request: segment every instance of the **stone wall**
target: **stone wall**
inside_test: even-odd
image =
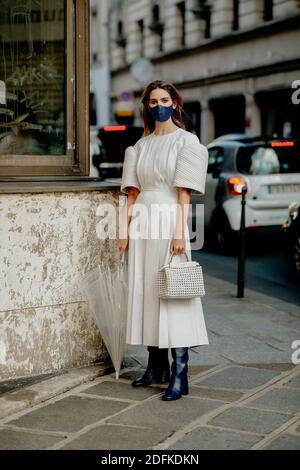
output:
[[[89,364],[104,358],[107,354],[97,327],[84,296],[76,283],[77,277],[93,268],[102,260],[112,263],[117,259],[118,253],[115,240],[101,240],[97,238],[96,231],[97,218],[96,211],[98,206],[104,203],[110,203],[115,206],[117,202],[117,193],[113,191],[84,191],[82,192],[63,192],[8,194],[0,194],[0,284],[1,288],[0,305],[0,379],[4,379],[24,376]]]

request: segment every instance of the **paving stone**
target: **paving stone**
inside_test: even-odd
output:
[[[138,361],[132,356],[127,356],[123,359],[122,368],[134,368],[138,366],[140,366],[139,361]],[[144,364],[144,359],[143,362]]]
[[[111,425],[101,425],[91,430],[72,441],[62,448],[62,450],[136,450],[140,449],[142,450],[149,449],[158,444],[165,434],[163,429],[161,433],[159,430],[153,431],[153,429],[145,428],[136,428],[127,426]]]
[[[234,340],[225,350],[220,344],[220,349],[224,352],[222,353],[228,364],[229,363],[244,363],[248,362],[251,363],[260,361],[272,363],[277,362],[281,363],[289,361],[291,356],[290,349],[290,344],[285,345],[280,349],[269,346],[262,342],[260,345],[254,344],[250,349],[240,350],[238,343],[236,345]]]
[[[245,332],[242,327],[238,322],[226,322],[218,320],[211,324],[210,323],[210,328],[212,332],[216,334],[218,336],[235,336],[244,334]]]
[[[191,396],[195,396],[201,398],[209,398],[217,400],[219,400],[230,403],[236,401],[241,398],[244,394],[242,392],[236,391],[223,390],[210,388],[195,386],[191,386],[189,389],[189,393]]]
[[[157,394],[163,392],[163,389],[158,387],[140,387],[136,388],[132,387],[131,383],[118,382],[108,381],[104,381],[88,388],[84,390],[84,393],[91,394],[108,397],[127,399],[139,401]]]
[[[188,372],[189,376],[193,376],[198,375],[214,368],[216,366],[210,365],[189,365],[189,369]]]
[[[300,391],[296,390],[286,387],[280,387],[267,392],[262,396],[251,401],[247,402],[247,406],[251,407],[269,409],[277,411],[285,412],[290,413],[296,413],[300,411]]]
[[[0,450],[43,450],[60,441],[63,440],[63,437],[59,437],[47,435],[42,435],[38,434],[12,430],[8,429],[0,429]]]
[[[194,430],[178,441],[167,449],[178,450],[241,450],[250,449],[255,444],[261,440],[261,437],[236,432],[220,430],[202,427],[199,427]]]
[[[270,443],[265,447],[264,446],[263,450],[300,450],[300,436],[294,436],[287,434],[283,435],[281,435]]]
[[[294,328],[288,327],[288,328],[281,324],[275,324],[273,314],[273,308],[264,319],[259,312],[257,315],[249,315],[240,319],[239,324],[240,331],[248,331],[249,335],[259,338],[264,338],[265,341],[272,338],[281,341],[293,341],[296,332]],[[259,328],[256,327],[259,323]]]
[[[247,367],[247,368],[235,366],[226,369],[221,371],[209,377],[204,378],[199,380],[194,383],[202,386],[209,386],[217,388],[238,389],[252,389],[262,385],[266,383],[274,377],[278,376],[278,372],[274,371],[264,370]]]
[[[300,388],[300,375],[299,375],[295,377],[290,379],[288,382],[286,382],[284,386],[286,386],[296,388]]]
[[[129,410],[120,413],[117,417],[108,419],[108,423],[150,427],[156,429],[165,430],[166,436],[179,429],[209,412],[224,405],[224,402],[214,400],[196,399],[183,397],[177,401],[165,402],[160,399],[154,399],[140,404]]]
[[[241,407],[234,407],[234,408],[227,410],[211,420],[208,424],[224,427],[231,428],[238,430],[254,432],[265,434],[269,433],[276,429],[289,420],[289,416],[277,413],[260,410],[249,409]]]
[[[146,347],[144,346],[130,346],[128,345],[126,349],[125,356],[125,363],[130,362],[131,366],[133,365],[141,367],[146,367],[147,365],[149,354]]]
[[[286,362],[290,359],[291,353],[291,346],[292,340],[280,341],[276,339],[268,337],[268,338],[261,337],[260,339],[266,346],[271,348],[272,349],[276,352],[277,350],[282,356],[282,352],[286,358],[285,362]],[[276,362],[275,359],[274,362]]]
[[[128,406],[126,403],[117,401],[89,398],[77,396],[69,396],[34,411],[28,413],[17,419],[8,422],[17,426],[43,430],[48,431],[56,431],[75,432],[88,425],[96,422],[104,418],[120,411]]]
[[[139,369],[134,369],[126,371],[127,372],[120,373],[120,378],[125,379],[132,381],[136,379],[144,373],[146,369],[145,369],[137,368]]]
[[[248,363],[250,364],[245,363],[241,363],[237,365],[239,365],[245,367],[250,367],[262,369],[272,370],[282,372],[291,370],[295,368],[295,365],[290,363],[269,363],[271,364],[265,363],[261,363],[263,364],[257,363]]]
[[[222,356],[222,351],[220,347],[220,354],[214,347],[213,350],[215,352],[212,352],[212,348],[208,346],[205,351],[202,351],[201,356],[197,357],[190,357],[189,364],[190,367],[194,365],[198,365],[199,363],[202,365],[209,365],[213,366],[222,364],[226,365],[232,363],[232,361]]]
[[[265,340],[259,340],[246,334],[244,329],[244,335],[235,336],[231,336],[229,341],[228,336],[220,336],[213,346],[213,352],[218,353],[229,361],[242,363],[255,362],[270,362],[268,363],[277,362],[290,362],[290,343],[288,349],[280,342],[280,346],[283,350],[267,345]]]

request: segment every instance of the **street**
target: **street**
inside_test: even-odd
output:
[[[246,252],[245,285],[245,295],[247,295],[246,290],[248,287],[255,291],[275,297],[278,299],[300,305],[300,281],[285,260],[282,240],[274,237],[263,237],[258,235],[252,240],[246,239]],[[193,258],[201,263],[204,271],[208,274],[235,284],[237,283],[237,256],[229,255],[222,255],[211,248],[207,248],[205,243],[203,249],[192,253]]]

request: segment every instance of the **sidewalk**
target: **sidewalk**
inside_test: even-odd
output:
[[[78,449],[117,450],[132,449],[178,450],[227,449],[300,449],[300,366],[292,363],[292,342],[300,338],[300,328],[299,307],[246,289],[244,299],[236,299],[234,285],[207,275],[206,287],[207,295],[203,301],[204,313],[209,333],[210,345],[190,350],[189,374],[190,394],[174,402],[164,402],[160,399],[165,387],[156,385],[140,389],[131,388],[131,380],[142,373],[147,361],[146,348],[140,347],[128,348],[120,380],[116,381],[113,374],[102,375],[108,370],[99,366],[75,370],[0,396],[0,449]]]

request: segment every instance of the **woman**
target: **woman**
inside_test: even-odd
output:
[[[162,399],[166,401],[177,400],[188,393],[188,347],[209,344],[200,297],[189,299],[160,299],[157,292],[156,279],[159,268],[169,261],[171,254],[180,255],[186,253],[191,261],[191,251],[187,218],[191,190],[204,195],[208,155],[207,149],[199,141],[198,137],[184,129],[182,99],[178,91],[171,83],[157,80],[148,85],[144,90],[141,101],[141,109],[144,122],[144,136],[133,145],[127,148],[125,153],[121,187],[121,191],[128,195],[127,199],[126,226],[125,235],[119,236],[119,249],[122,253],[128,250],[128,271],[129,285],[127,335],[126,344],[147,345],[149,354],[147,369],[144,375],[132,383],[134,387],[149,385],[154,381],[158,383],[170,383]],[[168,348],[171,348],[173,361],[170,374],[168,355]],[[142,217],[132,217],[134,210],[139,206]],[[146,236],[140,237],[136,236],[141,228]],[[176,207],[175,216],[170,223],[170,213],[174,214],[174,207]],[[158,209],[162,217],[158,218],[153,208]],[[156,231],[156,236],[150,236]],[[164,237],[160,234],[165,231]]]

